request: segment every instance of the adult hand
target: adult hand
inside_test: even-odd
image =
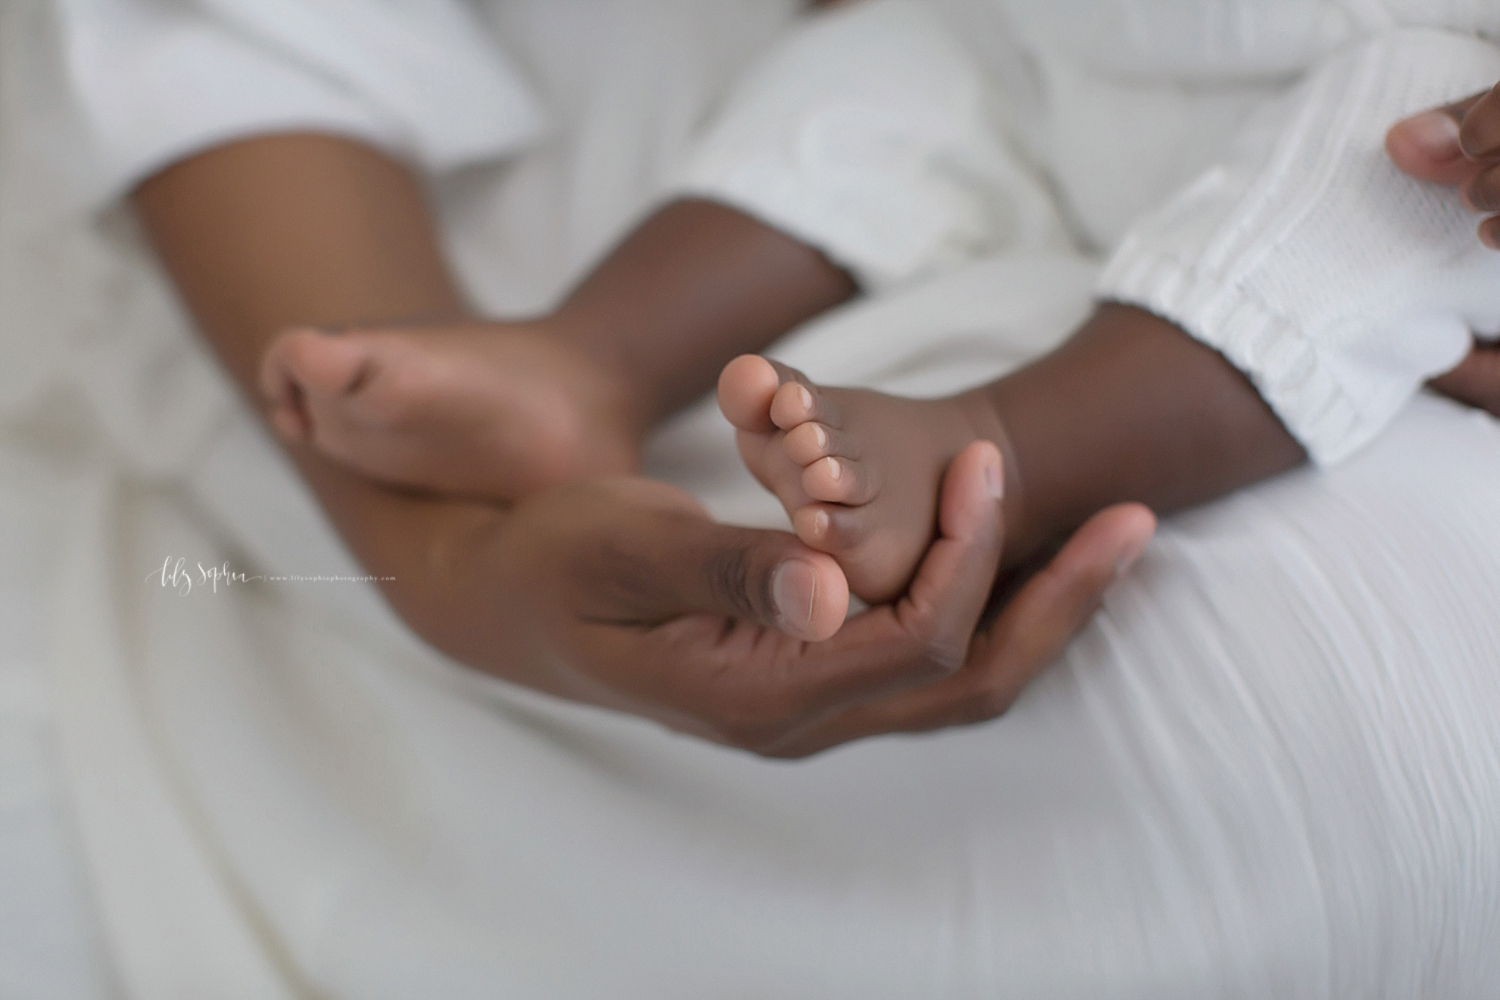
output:
[[[1485,215],[1478,225],[1479,240],[1492,249],[1500,249],[1500,156],[1500,86],[1444,107],[1431,110],[1400,121],[1388,132],[1386,146],[1394,164],[1415,178],[1456,188],[1467,207]],[[1433,388],[1461,402],[1500,416],[1500,344],[1478,344],[1455,370],[1430,381]]]
[[[449,617],[414,623],[429,640],[464,662],[556,694],[653,718],[672,728],[769,756],[801,756],[865,736],[978,722],[1001,714],[1090,618],[1104,591],[1142,552],[1154,529],[1154,517],[1139,504],[1113,507],[1090,520],[1046,567],[1017,593],[994,621],[976,632],[993,584],[1003,539],[998,502],[987,483],[998,481],[1000,458],[992,445],[979,441],[955,459],[946,477],[940,509],[940,533],[904,599],[842,622],[848,594],[836,565],[786,533],[716,525],[686,493],[644,479],[617,479],[560,487],[523,502],[470,547],[472,574],[446,602]]]

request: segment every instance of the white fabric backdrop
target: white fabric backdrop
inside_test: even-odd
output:
[[[34,926],[73,967],[38,959],[35,995],[105,995],[112,978],[125,996],[946,997],[1479,997],[1500,981],[1500,675],[1500,434],[1494,421],[1424,397],[1372,448],[1335,471],[1297,473],[1175,520],[1067,656],[1000,723],[927,737],[874,740],[795,765],[766,763],[664,733],[642,722],[548,701],[457,670],[419,649],[362,587],[282,584],[180,594],[150,576],[169,557],[263,573],[355,572],[301,488],[207,364],[129,229],[47,225],[35,145],[2,144],[0,223],[7,285],[0,334],[11,367],[0,446],[5,523],[20,526],[5,569],[5,607],[36,610],[1,622],[11,713],[35,736],[7,764],[39,784],[20,806],[44,831],[16,842],[36,863],[0,868],[29,894],[56,902]],[[666,187],[718,93],[786,19],[787,7],[745,2],[532,0],[488,11],[551,118],[552,138],[507,167],[473,169],[438,188],[453,254],[480,300],[501,311],[543,306]],[[1005,253],[816,323],[780,351],[817,378],[936,392],[995,374],[1055,342],[1087,308],[1096,265],[1061,250]],[[726,518],[775,524],[780,513],[736,465],[727,428],[706,405],[684,415],[654,443],[651,468],[698,491]],[[33,5],[0,9],[7,55],[39,35]],[[1174,83],[1189,121],[1224,107]],[[0,103],[20,89],[4,76]]]

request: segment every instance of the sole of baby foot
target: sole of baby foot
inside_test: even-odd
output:
[[[514,499],[570,479],[635,471],[639,461],[641,433],[625,386],[587,355],[530,324],[476,323],[432,328],[343,331],[296,330],[283,335],[270,348],[261,369],[271,425],[286,439],[309,443],[325,455],[369,477],[402,486],[449,494]]]
[[[979,436],[964,407],[956,399],[914,400],[858,389],[820,387],[795,370],[753,355],[733,360],[720,376],[720,408],[735,427],[741,456],[754,476],[784,504],[798,537],[810,547],[831,554],[844,570],[852,592],[868,603],[884,603],[902,594],[935,536],[939,486],[950,461]]]

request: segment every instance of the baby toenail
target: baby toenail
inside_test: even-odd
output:
[[[816,446],[821,450],[827,446],[828,442],[828,435],[820,425],[814,425],[814,429]]]
[[[842,470],[841,465],[835,458],[828,458],[826,461],[830,477],[836,481],[840,479],[842,475]]]
[[[811,411],[813,404],[813,398],[807,387],[799,386],[799,399],[804,409]]]
[[[812,526],[813,534],[819,537],[826,535],[830,527],[831,519],[829,515],[826,511],[819,510],[814,513]]]

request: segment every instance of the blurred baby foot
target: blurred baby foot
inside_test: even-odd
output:
[[[262,383],[273,427],[288,440],[308,442],[330,457],[370,477],[391,483],[446,493],[513,499],[572,478],[634,471],[638,463],[641,431],[632,415],[627,388],[598,363],[536,324],[478,322],[427,328],[400,328],[327,332],[309,329],[288,332],[273,343],[262,364]]]

